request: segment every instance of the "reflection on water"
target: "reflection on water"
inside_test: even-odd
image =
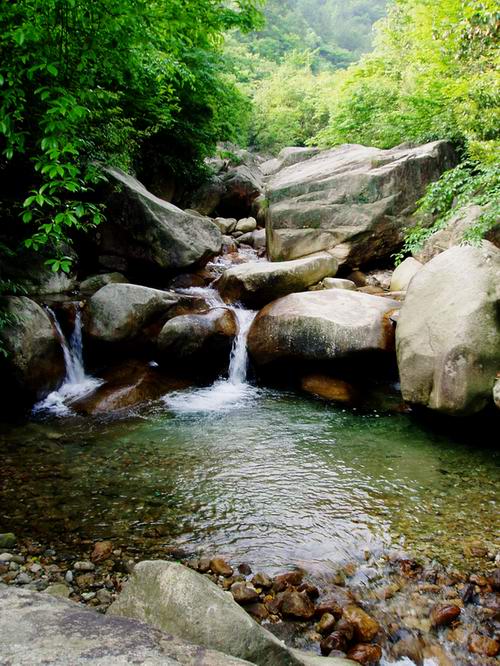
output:
[[[175,545],[191,552],[219,552],[236,561],[244,560],[273,572],[295,563],[322,574],[341,562],[363,556],[366,550],[376,553],[389,546],[406,546],[413,551],[460,565],[463,561],[463,542],[476,539],[488,545],[498,532],[497,489],[498,475],[495,454],[439,434],[432,434],[405,415],[362,415],[298,397],[241,385],[242,392],[228,400],[228,382],[221,382],[219,386],[176,394],[146,413],[119,421],[71,418],[2,428],[0,433],[2,484],[0,529],[53,542],[69,543],[74,539],[111,539],[147,554]],[[212,406],[219,390],[226,408],[206,410],[208,398]]]

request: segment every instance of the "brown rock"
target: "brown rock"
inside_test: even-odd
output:
[[[469,639],[468,646],[470,652],[484,656],[491,657],[495,657],[500,651],[500,643],[496,640],[480,634],[472,634]]]
[[[347,279],[352,280],[350,281],[354,282],[357,287],[362,287],[366,286],[366,275],[358,269],[354,269],[347,277]]]
[[[202,573],[207,573],[210,569],[210,560],[207,558],[200,558],[200,559],[198,563],[198,571]]]
[[[315,613],[317,617],[321,617],[325,614],[328,613],[332,615],[337,619],[341,618],[343,612],[342,609],[337,602],[331,599],[326,599],[319,602],[316,607]]]
[[[250,583],[244,582],[234,582],[230,589],[234,599],[237,603],[242,604],[250,603],[256,601],[259,597],[259,596],[255,588]]]
[[[252,570],[249,564],[247,563],[241,563],[238,567],[238,572],[241,574],[246,576],[251,574]]]
[[[378,664],[382,656],[382,652],[381,647],[375,644],[357,644],[347,651],[347,658],[350,659],[366,666],[370,666],[376,664]]]
[[[458,606],[450,604],[438,604],[431,610],[431,622],[433,627],[437,627],[446,626],[450,624],[459,617],[461,610]]]
[[[300,592],[306,592],[310,599],[317,599],[319,596],[319,589],[314,585],[310,583],[306,582],[301,584],[298,588],[299,593]]]
[[[344,609],[344,617],[354,625],[355,637],[359,642],[368,642],[374,639],[380,629],[379,623],[375,620],[362,609],[358,606],[350,605]]]
[[[269,613],[265,605],[261,603],[250,603],[245,606],[245,610],[256,619],[260,621],[266,620],[269,616]]]
[[[329,401],[345,403],[351,403],[356,401],[357,394],[353,387],[345,381],[324,375],[316,374],[305,376],[302,380],[301,385],[302,389],[306,392]]]
[[[491,575],[488,580],[491,586],[494,590],[500,591],[500,569],[497,568]]]
[[[347,646],[347,641],[345,635],[341,632],[335,631],[321,641],[320,646],[321,653],[323,656],[327,656],[334,650],[339,650],[342,652],[346,652]]]
[[[284,590],[289,586],[296,586],[300,585],[303,579],[304,573],[301,571],[295,571],[287,573],[281,574],[275,577],[274,580],[273,587],[276,592],[280,592]]]
[[[424,651],[423,653],[424,644],[423,640],[418,636],[411,635],[403,638],[393,645],[391,652],[393,657],[399,660],[406,656],[416,664],[422,664],[424,657]]]
[[[259,572],[254,575],[251,581],[255,587],[266,589],[273,587],[273,580],[268,575],[264,573]]]
[[[358,292],[374,295],[379,295],[385,293],[383,289],[379,287],[372,285],[366,285],[366,286],[358,288]]]
[[[90,573],[86,573],[76,577],[75,581],[78,587],[82,589],[87,589],[93,586],[95,582],[95,578],[94,574]]]
[[[472,541],[465,544],[463,548],[463,551],[466,557],[483,558],[487,556],[488,550],[486,546],[479,541]]]
[[[336,619],[333,615],[329,613],[324,613],[318,623],[316,628],[319,633],[323,635],[328,635],[333,632],[336,624]]]
[[[277,615],[281,612],[281,608],[283,599],[283,592],[274,597],[267,595],[264,599],[264,603],[267,609],[271,615]]]
[[[308,596],[306,592],[299,592],[295,589],[291,588],[287,588],[283,593],[281,608],[281,610],[284,615],[306,620],[312,618],[314,615],[315,610],[314,605]]]
[[[350,621],[345,618],[341,618],[337,623],[335,630],[342,633],[345,635],[347,641],[350,642],[353,640],[355,629],[354,625]]]
[[[92,562],[96,563],[104,561],[108,559],[112,554],[113,550],[113,546],[112,542],[108,541],[103,541],[101,542],[96,542],[92,553],[90,558]]]
[[[220,558],[215,558],[210,561],[210,568],[213,573],[226,577],[229,577],[233,575],[233,569],[224,559]]]

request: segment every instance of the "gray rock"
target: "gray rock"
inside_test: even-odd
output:
[[[13,557],[11,553],[4,553],[0,554],[0,563],[5,564],[5,563],[9,563],[12,559],[12,557]],[[5,535],[0,535],[0,539],[3,536]]]
[[[134,265],[139,270],[145,269],[160,271],[183,269],[202,263],[219,252],[221,245],[221,233],[212,220],[190,214],[148,192],[144,186],[134,178],[115,168],[108,168],[104,171],[115,189],[108,202],[107,219],[99,227],[96,239],[99,255],[115,255],[126,259],[129,265]]]
[[[400,315],[397,328],[397,350],[402,393],[405,400],[438,411],[454,415],[471,414],[479,411],[491,402],[492,391],[500,364],[500,330],[498,316],[500,301],[500,250],[485,240],[480,247],[470,246],[454,247],[436,256],[415,275],[411,282]]]
[[[449,219],[444,227],[430,236],[419,251],[414,253],[415,258],[422,263],[426,263],[439,254],[453,247],[461,244],[465,232],[478,222],[481,215],[485,212],[487,208],[471,204],[458,209]],[[486,239],[498,247],[500,247],[500,220],[486,235]]]
[[[399,302],[358,292],[336,289],[331,289],[290,295],[271,303],[258,314],[249,332],[248,345],[250,353],[255,363],[262,365],[281,359],[308,361],[328,361],[351,357],[359,354],[389,352],[394,351],[394,329],[388,317],[401,306]]]
[[[7,351],[9,357],[0,359],[0,372],[2,379],[9,387],[7,401],[33,402],[42,399],[61,384],[65,374],[65,365],[61,345],[53,325],[46,312],[34,301],[24,296],[12,296],[1,299],[0,305],[2,309],[15,317],[15,321],[0,332],[3,344]],[[4,547],[0,539],[0,548]]]
[[[214,219],[214,222],[220,230],[222,234],[227,235],[234,231],[237,223],[237,220],[234,218],[221,218],[219,217]]]
[[[257,226],[256,220],[252,216],[247,218],[243,218],[238,221],[234,230],[243,234],[250,233],[256,230]]]
[[[335,275],[337,268],[337,262],[329,253],[321,253],[312,256],[297,260],[285,262],[251,262],[235,266],[227,270],[219,281],[217,286],[223,298],[227,301],[240,301],[251,306],[262,306],[271,301],[291,293],[303,291],[326,277]]]
[[[444,170],[454,166],[457,160],[449,143],[441,141],[414,148],[402,147],[385,150],[355,145],[347,145],[321,152],[310,158],[282,169],[268,180],[266,194],[269,200],[268,223],[268,254],[272,260],[286,260],[339,246],[342,262],[358,267],[369,261],[387,258],[400,247],[404,231],[411,222],[411,216],[428,183],[438,178]]]
[[[96,292],[104,286],[108,284],[121,283],[127,283],[128,281],[124,275],[118,272],[113,272],[111,273],[107,273],[91,276],[80,283],[80,291],[86,295],[90,295]]]
[[[237,332],[237,323],[233,312],[226,308],[222,307],[212,309],[204,314],[191,314],[178,316],[171,319],[166,323],[159,334],[157,343],[159,355],[158,360],[169,365],[197,365],[201,363],[207,366],[227,366],[232,345]]]
[[[103,342],[117,342],[134,339],[153,320],[168,312],[169,308],[179,302],[179,297],[173,293],[131,284],[108,284],[95,293],[87,303],[86,310],[87,333],[94,339]]]
[[[138,564],[118,599],[109,607],[108,614],[148,621],[154,627],[170,632],[184,640],[222,651],[260,666],[288,666],[303,665],[309,662],[299,654],[295,654],[269,632],[260,626],[241,608],[234,601],[230,593],[225,592],[205,577],[177,563],[158,561],[151,561]],[[343,663],[334,661],[325,661],[325,666]]]
[[[21,572],[16,578],[15,580],[16,584],[21,585],[26,585],[32,582],[32,578],[29,574],[25,572]]]
[[[408,257],[400,264],[396,268],[392,276],[390,284],[390,291],[398,292],[407,290],[412,278],[422,267],[422,263],[421,263],[412,257]]]
[[[356,284],[352,281],[347,279],[337,278],[325,278],[321,283],[324,289],[337,289],[352,290],[356,290]]]
[[[103,615],[71,601],[54,598],[47,594],[13,588],[0,584],[0,661],[11,666],[89,666],[126,666],[130,664],[142,664],[151,666],[251,666],[249,663],[184,641],[137,621],[121,617]]]
[[[259,229],[252,232],[246,233],[238,238],[238,244],[245,244],[249,245],[257,250],[264,249],[266,246],[266,234],[265,229]]]
[[[63,583],[55,583],[47,586],[44,592],[54,597],[61,598],[68,598],[71,592],[68,586]]]
[[[74,569],[77,571],[81,571],[86,572],[93,571],[95,570],[95,566],[92,562],[88,561],[79,561],[74,564]]]

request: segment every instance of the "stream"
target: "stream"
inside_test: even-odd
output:
[[[384,582],[382,559],[403,553],[449,568],[467,571],[492,569],[500,531],[498,506],[499,454],[487,445],[488,436],[464,425],[444,430],[402,413],[360,412],[288,392],[259,387],[247,382],[246,336],[255,313],[235,307],[239,332],[232,349],[229,373],[210,386],[169,393],[159,401],[117,416],[83,417],[71,413],[71,400],[94,389],[101,381],[84,374],[80,317],[77,313],[74,335],[67,341],[54,317],[66,358],[67,375],[63,386],[35,408],[31,419],[22,423],[0,425],[2,483],[0,489],[0,532],[9,531],[65,552],[76,552],[92,540],[106,540],[142,557],[221,555],[233,562],[249,562],[253,569],[275,574],[299,565],[317,584],[327,586],[343,567],[354,567],[354,583],[367,589]],[[214,290],[201,290],[213,308],[224,305]],[[467,545],[480,543],[481,554]]]

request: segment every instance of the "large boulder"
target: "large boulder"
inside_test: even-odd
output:
[[[271,260],[288,260],[323,250],[337,247],[343,262],[353,266],[359,266],[375,260],[387,258],[400,247],[405,229],[411,222],[411,216],[427,185],[456,163],[456,158],[451,145],[443,140],[415,148],[401,147],[385,150],[357,145],[347,145],[325,151],[280,170],[269,178],[266,191],[269,202],[268,221],[268,255]]]
[[[112,343],[130,341],[137,337],[152,321],[166,315],[169,309],[179,302],[179,296],[171,292],[167,292],[138,285],[118,283],[110,283],[98,290],[89,300],[86,307],[86,333],[94,340],[99,342]]]
[[[106,219],[99,227],[95,236],[99,255],[115,256],[126,260],[132,271],[158,273],[182,270],[202,263],[219,252],[222,244],[222,236],[218,228],[210,219],[190,214],[153,195],[136,179],[116,168],[107,168],[105,172],[114,189],[109,197]]]
[[[174,365],[184,367],[220,370],[227,367],[233,342],[237,332],[237,324],[235,316],[231,310],[222,307],[212,309],[206,313],[196,314],[188,314],[175,317],[166,322],[158,337],[158,358],[160,362],[164,361],[167,367]]]
[[[406,291],[414,275],[422,268],[422,264],[413,257],[409,257],[397,266],[391,278],[390,287],[390,291],[393,292]]]
[[[263,176],[258,166],[250,160],[246,164],[230,167],[225,171],[221,171],[209,179],[195,192],[191,196],[188,203],[189,207],[206,215],[211,215],[215,213],[223,217],[233,217],[242,218],[247,216],[251,212],[254,201],[263,193]]]
[[[234,601],[232,595],[222,590],[207,578],[177,563],[161,561],[146,561],[136,566],[132,575],[118,598],[108,610],[108,615],[132,618],[146,622],[154,627],[175,635],[183,640],[244,659],[258,666],[301,666],[313,663],[306,655],[288,648],[268,631],[259,625]],[[324,660],[325,666],[348,665],[348,660]]]
[[[450,217],[445,226],[434,233],[425,241],[423,246],[413,254],[420,262],[426,263],[434,257],[450,248],[461,244],[465,233],[478,223],[481,216],[486,212],[486,208],[474,204],[470,204],[459,209]],[[488,231],[485,237],[498,247],[500,247],[500,220],[496,225]]]
[[[48,594],[33,592],[0,584],[0,662],[12,666],[89,666],[124,666],[128,664],[145,664],[151,666],[243,666],[250,663],[233,657],[189,643],[133,619],[114,616],[106,616],[74,602],[56,598]]]
[[[14,403],[19,400],[23,403],[32,403],[45,397],[62,383],[65,373],[65,364],[61,344],[56,331],[48,315],[42,307],[26,296],[11,296],[1,299],[0,310],[12,317],[11,323],[0,331],[0,341],[6,353],[6,358],[0,353],[0,370],[4,386],[9,389],[4,397],[4,405]]]
[[[459,415],[477,412],[491,402],[496,373],[500,368],[500,331],[499,318],[500,292],[500,250],[485,240],[481,246],[456,246],[438,255],[427,264],[413,277],[408,290],[406,300],[401,310],[397,330],[397,351],[403,397],[406,401],[445,413]]]
[[[338,265],[336,259],[327,253],[319,253],[315,255],[292,261],[282,262],[251,262],[235,266],[227,270],[219,281],[217,286],[223,298],[230,302],[240,301],[250,306],[257,307],[267,304],[271,301],[291,293],[303,291],[328,276],[335,276]]]
[[[401,305],[392,299],[339,289],[292,294],[271,303],[258,314],[249,332],[248,344],[251,357],[257,365],[265,365],[278,360],[313,361],[335,361],[373,352],[390,352],[394,350],[394,327],[390,317]]]

